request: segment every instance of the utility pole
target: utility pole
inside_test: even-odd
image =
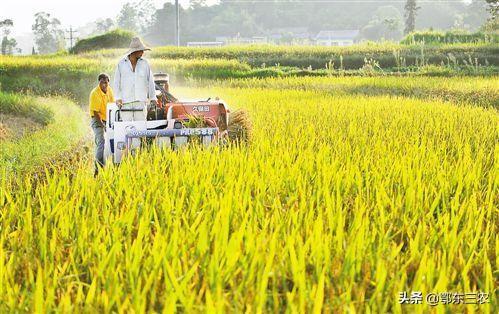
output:
[[[70,49],[74,48],[73,47],[73,41],[75,38],[73,35],[77,33],[77,31],[72,29],[72,26],[70,26],[70,29],[65,31],[69,33],[69,38],[65,38],[65,39],[69,39],[70,41]]]
[[[176,36],[175,34],[176,39],[176,43],[177,47],[180,46],[180,40],[179,23],[179,0],[175,0],[175,4],[176,20],[175,28]]]

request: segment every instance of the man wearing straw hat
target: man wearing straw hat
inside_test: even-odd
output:
[[[134,37],[131,41],[129,49],[124,57],[119,62],[115,72],[113,88],[116,101],[116,104],[121,107],[125,103],[137,101],[145,102],[150,101],[157,103],[155,92],[155,84],[152,72],[148,61],[142,58],[142,56],[145,50],[152,50],[144,45],[139,37]]]

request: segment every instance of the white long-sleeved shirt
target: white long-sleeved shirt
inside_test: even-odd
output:
[[[113,88],[115,99],[122,99],[123,103],[138,101],[146,101],[150,99],[155,99],[155,85],[152,71],[146,59],[138,58],[134,73],[131,62],[127,55],[119,61],[115,72]]]

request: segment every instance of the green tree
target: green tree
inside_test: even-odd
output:
[[[417,6],[416,0],[407,0],[406,4],[405,5],[405,18],[406,18],[405,22],[405,26],[404,33],[407,34],[414,31],[415,29],[417,11],[421,8]]]
[[[12,38],[10,39],[9,40],[9,36],[11,32],[11,28],[12,28],[14,24],[12,20],[10,19],[7,19],[0,21],[0,28],[2,33],[1,50],[2,55],[9,55],[13,54],[14,50],[17,45],[17,44],[16,40]]]
[[[123,29],[129,30],[138,33],[145,33],[154,22],[155,8],[151,0],[146,0],[144,1],[132,2],[128,2],[123,5],[119,14],[118,19],[118,26]]]
[[[125,3],[121,9],[121,10],[118,17],[118,26],[123,29],[134,31],[137,31],[138,25],[137,11],[133,3]]]
[[[61,28],[61,24],[59,20],[55,18],[51,18],[51,14],[44,12],[39,12],[35,14],[35,23],[31,26],[35,36],[35,42],[37,46],[39,54],[43,54],[52,53],[65,48],[64,32]]]
[[[194,9],[198,9],[199,8],[207,5],[206,0],[190,0],[189,3],[190,8]]]
[[[143,0],[136,3],[136,8],[138,16],[138,21],[139,21],[138,25],[139,27],[138,31],[142,32],[143,33],[147,32],[147,31],[154,22],[155,14],[156,9],[152,1],[153,0]]]
[[[464,14],[464,23],[469,26],[470,30],[477,30],[487,22],[488,13],[487,8],[487,4],[485,0],[474,0],[466,6],[466,10]]]
[[[312,37],[322,30],[353,30],[366,28],[365,32],[376,38],[397,39],[404,30],[405,23],[404,10],[405,2],[381,0],[377,1],[360,2],[303,0],[299,1],[299,6],[294,0],[268,0],[263,3],[257,0],[242,1],[220,0],[216,5],[205,5],[204,0],[191,0],[188,8],[180,8],[180,18],[181,44],[190,41],[210,41],[219,36],[235,36],[239,33],[242,37],[261,36],[276,36],[289,34],[287,41],[293,41],[295,33],[291,30],[306,27],[303,33],[308,32]],[[466,20],[458,20],[458,24],[474,26],[466,19],[469,4],[461,1],[433,1],[417,2],[413,0],[409,4],[411,14],[407,18],[412,21],[410,29],[415,29],[416,12],[418,19],[417,24],[419,28],[427,28],[450,29],[455,25],[456,17],[463,16]],[[155,20],[143,35],[150,42],[156,44],[174,44],[175,13],[174,6],[171,2],[167,2],[154,14]],[[390,7],[398,10],[399,16],[390,16],[382,18],[374,18],[373,13]],[[484,3],[486,0],[476,0]],[[473,19],[480,21],[479,17]],[[135,28],[136,33],[140,30]]]
[[[174,4],[170,3],[164,3],[162,8],[158,9],[155,13],[154,22],[148,30],[148,34],[145,38],[147,41],[152,42],[158,45],[171,45],[175,44],[175,8]],[[181,7],[181,13],[184,11]]]
[[[114,22],[111,18],[107,18],[107,19],[97,21],[96,25],[96,29],[98,33],[105,33],[110,31],[114,26]]]
[[[488,5],[488,11],[490,15],[487,24],[485,25],[485,29],[489,31],[497,31],[499,28],[499,20],[498,16],[499,10],[499,0],[486,0],[486,1]]]
[[[10,39],[4,36],[1,43],[1,49],[2,55],[12,55],[17,45],[17,41],[13,38],[10,38]]]
[[[375,12],[372,19],[366,26],[361,29],[361,35],[364,39],[373,40],[400,40],[402,36],[402,16],[399,10],[392,6],[384,6],[378,8]]]

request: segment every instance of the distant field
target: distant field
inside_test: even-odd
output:
[[[185,59],[158,58],[153,54],[149,55],[153,71],[169,73],[172,77],[172,86],[199,84],[204,85],[219,84],[221,79],[226,81],[221,84],[238,85],[243,86],[253,81],[257,85],[274,84],[291,76],[294,87],[306,86],[313,89],[321,88],[327,85],[332,90],[347,89],[351,92],[366,94],[389,94],[409,96],[432,96],[436,94],[450,100],[459,100],[463,97],[478,99],[480,104],[489,103],[497,107],[497,77],[499,67],[492,65],[478,65],[459,63],[459,65],[424,65],[417,67],[401,67],[397,69],[383,69],[377,64],[369,61],[356,70],[339,69],[335,67],[316,69],[304,69],[296,67],[253,67],[247,63],[234,59],[201,59],[204,50],[189,49],[185,48],[182,55]],[[113,76],[116,63],[120,54],[114,50],[108,53],[104,51],[101,56],[98,52],[81,56],[70,55],[43,57],[0,57],[0,85],[3,90],[15,92],[32,92],[36,94],[62,94],[71,96],[80,102],[86,102],[91,86],[95,85],[97,75],[102,72],[107,72]],[[236,54],[237,48],[227,48],[227,55]],[[187,52],[198,54],[195,59],[188,59]],[[356,48],[360,51],[374,49],[368,46]],[[460,45],[450,47],[464,49],[469,46]],[[297,52],[304,51],[309,48],[296,48]],[[465,81],[466,85],[463,91],[460,84]],[[255,47],[255,51],[249,50],[248,54],[259,52]],[[213,52],[226,52],[217,48]],[[454,87],[449,90],[447,81]],[[475,88],[481,89],[478,93],[473,92]],[[178,48],[167,48],[173,51]],[[271,50],[267,55],[273,55]],[[259,80],[266,77],[268,80]],[[275,81],[271,78],[280,78]]]
[[[387,76],[357,77],[293,77],[283,78],[247,79],[210,82],[204,82],[200,85],[217,86],[221,85],[233,87],[256,88],[286,89],[307,90],[325,92],[335,95],[341,94],[354,95],[386,95],[401,96],[428,99],[439,99],[453,102],[455,104],[470,104],[478,106],[499,108],[499,77],[495,76],[485,77],[452,77],[448,78],[416,76],[411,77]]]
[[[267,47],[261,46],[212,48],[208,49],[165,47],[146,54],[155,72],[165,72],[172,75],[172,85],[191,84],[195,81],[203,81],[209,83],[221,80],[299,77],[312,84],[311,77],[323,77],[322,83],[335,76],[334,82],[347,82],[346,77],[404,77],[404,80],[419,82],[435,90],[439,88],[438,80],[430,80],[435,85],[426,84],[424,79],[416,80],[412,77],[437,77],[441,78],[466,76],[479,78],[485,76],[495,79],[499,73],[499,48],[495,45],[473,45],[469,44],[421,47],[387,44],[383,45],[344,47]],[[102,72],[113,74],[117,61],[124,50],[106,50],[78,55],[63,55],[20,57],[0,57],[0,85],[3,90],[17,92],[29,91],[38,94],[63,94],[71,96],[80,102],[86,102],[90,86],[94,85],[97,75]],[[416,55],[413,63],[407,63],[404,54]],[[271,59],[281,60],[278,62],[267,62]],[[407,88],[403,95],[412,92]],[[295,64],[291,59],[300,61]],[[353,59],[358,60],[349,65]],[[311,61],[315,59],[313,67]],[[386,88],[381,94],[387,92]]]
[[[291,46],[237,46],[202,48],[176,47],[158,47],[149,53],[152,58],[169,59],[220,59],[237,60],[253,67],[272,66],[276,65],[303,68],[322,69],[326,66],[348,70],[361,68],[365,63],[365,59],[373,59],[383,68],[391,68],[415,66],[421,66],[427,64],[442,65],[468,64],[492,65],[499,66],[499,46],[495,44],[461,44],[430,46],[426,45],[403,45],[387,43],[385,44],[357,45],[346,47]],[[117,57],[126,50],[117,50],[98,51],[82,54],[83,57],[99,57],[112,58]]]

